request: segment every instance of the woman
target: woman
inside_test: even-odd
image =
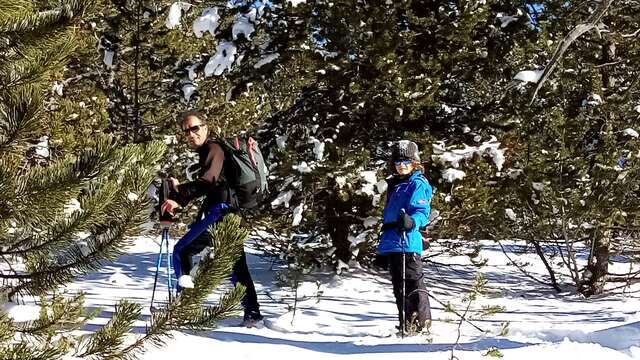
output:
[[[387,201],[383,213],[383,221],[382,232],[378,248],[378,253],[387,259],[399,316],[400,328],[403,332],[407,330],[417,332],[421,330],[431,318],[429,300],[423,280],[421,254],[423,249],[422,238],[419,229],[425,227],[428,223],[432,193],[432,189],[428,181],[423,175],[423,168],[420,163],[418,147],[415,143],[407,140],[401,140],[393,145],[389,168],[394,175],[388,180]]]

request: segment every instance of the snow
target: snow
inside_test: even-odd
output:
[[[587,98],[582,101],[581,105],[584,107],[588,106],[586,105],[595,106],[600,105],[604,103],[604,102],[601,96],[597,94],[590,94]]]
[[[513,209],[509,208],[505,209],[505,216],[509,219],[513,221],[516,221],[517,219],[516,215]]]
[[[451,168],[449,168],[442,172],[442,177],[448,182],[452,182],[456,180],[461,180],[466,176],[465,172],[457,169]]]
[[[233,40],[237,40],[239,34],[243,34],[246,39],[249,40],[251,39],[251,34],[255,31],[255,27],[251,22],[251,20],[249,16],[245,14],[238,14],[236,17],[235,22],[232,28],[232,34]]]
[[[377,225],[377,224],[379,220],[377,217],[368,217],[364,220],[363,224],[365,228],[369,228],[374,226]]]
[[[451,114],[455,113],[456,109],[449,106],[445,104],[442,104],[441,106],[443,110],[446,114]]]
[[[55,80],[52,86],[52,91],[58,95],[59,96],[63,96],[64,83],[59,83],[56,81]]]
[[[376,172],[374,171],[361,171],[360,174],[364,181],[371,184],[375,184],[379,181],[377,179]]]
[[[541,77],[544,71],[545,70],[524,70],[526,71],[521,71],[516,74],[513,79],[525,82],[537,83]]]
[[[9,220],[9,225],[6,231],[9,234],[14,234],[18,228],[17,227],[17,222],[16,224],[15,220]]]
[[[105,49],[104,52],[103,62],[107,68],[111,69],[113,66],[114,51],[113,50]]]
[[[215,36],[215,32],[219,25],[220,16],[218,14],[218,7],[210,7],[203,10],[202,15],[195,20],[193,24],[193,32],[197,38],[201,38],[205,32],[210,32],[211,36]]]
[[[83,256],[89,256],[90,253],[91,255],[92,249],[89,245],[88,241],[83,238],[87,238],[91,234],[83,232],[79,234],[76,235],[83,240],[78,241],[77,244],[78,247]]]
[[[273,54],[268,54],[264,56],[257,62],[252,66],[256,69],[261,67],[279,58],[280,57],[279,53],[271,53]]]
[[[639,136],[638,132],[635,130],[631,128],[628,128],[624,130],[624,134],[626,135],[634,138],[638,138]]]
[[[309,137],[308,143],[314,144],[313,150],[316,160],[321,161],[323,160],[324,155],[325,143],[313,137]]]
[[[71,215],[73,212],[78,211],[82,211],[80,202],[76,198],[72,198],[68,203],[64,205],[64,214],[67,216]]]
[[[208,76],[214,75],[218,76],[222,74],[227,69],[230,71],[234,61],[237,50],[236,46],[231,42],[225,41],[221,41],[216,49],[216,54],[210,58],[208,62],[205,67],[205,76],[210,77]]]
[[[359,244],[367,240],[368,235],[371,233],[371,230],[367,230],[363,232],[362,232],[356,236],[349,235],[348,237],[348,241],[350,241],[354,246]]]
[[[281,192],[271,203],[272,208],[275,208],[281,205],[283,205],[287,208],[289,207],[289,203],[293,195],[293,193],[290,189],[289,191]]]
[[[298,165],[293,165],[292,168],[303,174],[312,172],[312,168],[304,161],[303,161]]]
[[[377,177],[375,171],[361,171],[359,174],[364,181],[365,182],[362,187],[359,191],[370,196],[375,196],[375,189],[378,183]]]
[[[185,275],[180,276],[178,280],[178,285],[183,288],[187,288],[191,289],[194,288],[194,284],[193,279],[190,275],[185,274]]]
[[[8,316],[16,322],[23,322],[36,320],[39,318],[39,314],[41,307],[35,304],[17,304],[12,302],[8,302],[3,304],[2,311],[6,312]]]
[[[163,138],[163,142],[168,145],[177,144],[178,144],[178,141],[176,136],[174,135],[164,135]]]
[[[192,64],[194,65],[187,66],[187,71],[189,71],[189,80],[193,81],[194,80],[199,76],[196,73],[196,69],[198,68],[198,64]]]
[[[341,188],[345,186],[347,180],[345,176],[337,176],[336,175],[335,180],[339,188]]]
[[[294,7],[297,7],[298,5],[306,3],[306,0],[287,0],[288,3],[292,3],[290,4]]]
[[[539,191],[543,191],[544,189],[544,184],[540,182],[532,182],[532,186],[534,190]]]
[[[48,158],[50,156],[48,140],[48,136],[43,136],[39,138],[39,142],[35,145],[35,151],[37,155],[44,158]]]
[[[507,176],[512,179],[516,179],[517,178],[524,173],[524,170],[522,169],[517,169],[509,168],[507,172]]]
[[[581,228],[588,230],[595,228],[595,226],[591,224],[585,222],[580,225]]]
[[[191,8],[191,4],[184,2],[173,2],[169,10],[169,13],[166,20],[165,25],[167,28],[172,29],[176,28],[179,25],[182,14],[182,11],[187,11]]]
[[[515,22],[519,19],[519,17],[523,15],[523,14],[522,10],[518,8],[517,11],[516,15],[510,16],[511,15],[506,15],[502,13],[498,13],[497,12],[496,17],[501,23],[501,28],[503,28],[507,27],[510,23]]]
[[[303,202],[294,208],[292,212],[293,216],[292,226],[298,226],[302,220],[303,216],[302,216],[304,209],[304,204]]]
[[[640,105],[638,105],[634,107],[634,111],[637,111],[635,112],[640,113]]]
[[[117,285],[125,286],[133,283],[133,281],[130,277],[125,274],[124,274],[119,271],[117,271],[111,275],[108,280],[108,282]]]
[[[363,193],[369,196],[373,196],[375,195],[374,184],[368,183],[367,183],[362,186],[362,188],[356,193]]]
[[[504,155],[505,149],[500,149],[500,144],[494,136],[491,136],[489,140],[484,142],[479,146],[469,146],[465,144],[462,149],[452,149],[448,151],[443,141],[436,142],[432,145],[433,149],[432,159],[443,164],[451,163],[454,168],[460,167],[460,162],[472,159],[474,155],[482,156],[486,154],[490,156],[499,171],[501,170],[506,158]]]
[[[192,96],[196,90],[196,87],[191,83],[185,83],[182,87],[183,96],[185,101],[188,102],[190,101]]]
[[[139,198],[140,197],[136,194],[132,192],[131,192],[127,195],[127,199],[132,202],[137,201]]]
[[[388,185],[386,181],[384,180],[379,180],[375,185],[377,192],[381,194],[385,192],[387,189]]]
[[[640,359],[640,284],[631,285],[626,294],[613,292],[606,296],[585,299],[573,293],[568,273],[560,271],[556,264],[562,261],[552,245],[545,248],[563,291],[558,293],[524,275],[509,259],[514,260],[532,276],[547,282],[549,274],[533,250],[523,242],[501,241],[509,258],[495,241],[481,241],[482,249],[474,261],[484,260],[487,264],[477,267],[466,254],[472,254],[475,242],[459,247],[459,255],[445,255],[446,249],[462,244],[454,241],[431,242],[424,273],[431,300],[433,321],[430,334],[401,338],[394,336],[397,312],[388,273],[362,268],[355,264],[339,263],[340,276],[322,272],[306,275],[295,292],[289,287],[277,286],[276,273],[286,269],[286,265],[264,258],[249,245],[245,249],[265,320],[262,328],[244,328],[236,326],[242,320],[240,315],[221,321],[216,329],[208,331],[172,331],[164,348],[148,347],[139,360],[197,359],[214,351],[220,358],[249,359],[289,359],[328,360],[345,356],[353,360],[419,358],[449,360],[452,353],[461,360],[483,360],[489,348],[497,348],[506,360],[535,360],[596,359],[619,360]],[[133,247],[124,255],[98,272],[85,275],[67,287],[69,293],[85,291],[87,306],[104,310],[82,330],[94,332],[107,321],[117,300],[125,298],[143,305],[143,313],[134,326],[130,341],[144,333],[155,272],[155,259],[160,241],[159,236],[135,238]],[[486,332],[481,332],[463,321],[458,342],[458,316],[444,310],[443,304],[449,304],[462,313],[468,304],[462,300],[472,287],[477,272],[483,273],[487,281],[484,294],[471,304],[469,317],[472,323]],[[8,306],[12,317],[36,318],[40,307],[31,304]],[[167,301],[166,270],[160,268],[156,301]],[[488,318],[479,316],[482,306],[496,306],[504,308]],[[611,272],[622,272],[629,269],[629,263],[613,262]],[[126,284],[110,282],[115,273],[127,277]],[[508,324],[508,332],[500,336],[503,324]],[[208,299],[213,302],[220,296],[218,292]]]
[[[278,147],[280,150],[284,150],[286,147],[286,142],[288,138],[288,136],[286,135],[277,135],[276,138],[276,143]]]

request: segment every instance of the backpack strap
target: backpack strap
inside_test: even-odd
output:
[[[221,173],[223,174],[224,178],[223,184],[225,188],[227,194],[226,198],[226,202],[231,208],[235,209],[239,209],[239,202],[235,190],[230,186],[228,178],[227,170],[229,169],[229,164],[231,160],[232,162],[231,156],[233,156],[232,151],[234,150],[233,146],[229,142],[229,141],[223,138],[216,138],[209,141],[219,145],[223,151],[224,155],[223,167]],[[238,143],[237,136],[235,142]]]
[[[256,144],[255,140],[251,137],[248,137],[247,144],[247,151],[249,155],[250,160],[254,167],[257,167],[257,162],[255,158],[255,148]]]

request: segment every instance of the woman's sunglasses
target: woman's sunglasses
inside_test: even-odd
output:
[[[406,166],[407,166],[412,163],[412,160],[408,159],[403,159],[401,160],[394,160],[394,164],[397,166],[401,165],[402,164]]]
[[[199,131],[202,126],[205,126],[202,124],[198,125],[195,125],[193,126],[182,130],[185,135],[187,135],[192,132],[195,133]]]

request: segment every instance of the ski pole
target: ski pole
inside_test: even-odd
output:
[[[406,318],[406,295],[406,253],[405,249],[406,243],[406,232],[403,222],[402,227],[402,239],[401,243],[402,251],[402,290],[401,294],[402,298],[401,309],[401,338],[404,338],[405,334]],[[401,209],[401,215],[403,220],[406,213],[405,209]]]
[[[164,238],[164,232],[163,230],[163,235],[161,238],[160,249],[157,257],[156,268],[156,272],[155,272],[153,288],[151,302],[150,309],[152,312],[157,283],[158,277],[161,264],[163,248]]]
[[[164,229],[163,230],[163,237],[165,238],[166,254],[166,263],[167,277],[168,293],[168,298],[170,303],[172,300],[172,277],[171,256],[169,248],[169,224],[165,223],[163,225]]]

